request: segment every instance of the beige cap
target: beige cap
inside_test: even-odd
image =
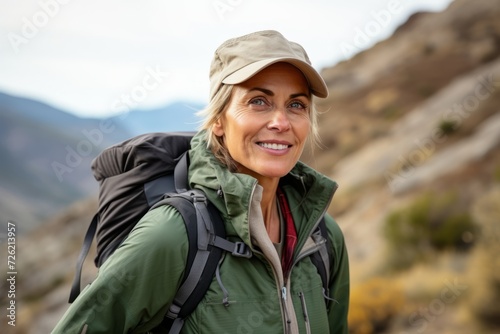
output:
[[[283,35],[276,31],[270,30],[266,30],[253,33],[228,40],[221,45],[216,51],[211,64],[210,73],[210,101],[220,88],[222,84],[240,84],[268,66],[275,63],[282,62],[290,63],[299,69],[308,81],[312,94],[323,99],[328,96],[328,89],[324,81],[318,72],[313,68],[305,50],[298,44],[287,40]]]

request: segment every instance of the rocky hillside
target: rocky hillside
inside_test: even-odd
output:
[[[305,154],[303,159],[341,184],[330,210],[345,233],[350,255],[352,281],[350,318],[351,332],[358,334],[387,333],[499,333],[500,303],[498,247],[500,236],[500,10],[496,0],[455,0],[448,9],[439,13],[417,13],[386,40],[344,62],[322,70],[332,95],[318,106],[324,112],[320,122],[324,147]],[[41,228],[18,240],[18,312],[16,333],[48,333],[65,309],[73,268],[85,229],[96,207],[96,199],[90,199],[76,204]],[[96,272],[89,260],[84,281],[89,283]]]
[[[477,311],[477,300],[488,294],[498,297],[493,272],[500,270],[498,261],[490,263],[492,271],[475,268],[486,246],[500,237],[500,203],[498,192],[500,180],[500,7],[493,1],[470,2],[457,0],[443,13],[419,13],[414,15],[387,40],[360,54],[323,72],[333,94],[321,107],[326,111],[321,122],[326,147],[309,162],[339,182],[340,186],[331,211],[342,226],[349,245],[353,282],[351,316],[353,333],[401,332],[416,333],[492,333],[499,330],[488,327],[498,325],[498,321],[489,321],[500,307],[498,302],[484,302],[483,311]],[[397,220],[397,224],[413,223],[428,224],[429,235],[412,251],[419,254],[412,257],[398,257],[406,263],[406,270],[396,271],[391,265],[394,254],[408,254],[409,244],[419,235],[416,226],[405,226],[415,235],[396,247],[387,237],[395,231],[388,228],[396,213],[409,218]],[[461,229],[464,221],[472,223],[456,239],[468,245],[466,253],[447,248],[443,251],[429,251],[429,241],[448,223],[447,237]],[[468,292],[444,308],[439,309],[440,295],[449,280],[462,281]],[[488,282],[483,292],[478,288],[479,280]],[[413,258],[427,258],[431,260],[413,262]],[[423,197],[432,203],[424,208]],[[384,292],[386,300],[375,297]]]

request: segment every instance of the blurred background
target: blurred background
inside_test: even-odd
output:
[[[329,209],[345,233],[350,259],[352,284],[349,323],[352,334],[463,333],[500,333],[500,65],[500,0],[386,1],[274,1],[189,1],[184,3],[123,1],[109,1],[105,3],[54,0],[20,1],[0,0],[0,149],[0,274],[1,333],[49,333],[66,309],[74,267],[86,228],[97,208],[97,186],[90,169],[90,162],[102,149],[137,134],[154,131],[196,130],[199,121],[193,113],[204,107],[208,93],[208,70],[213,52],[223,40],[257,30],[275,29],[303,45],[330,88],[330,97],[316,101],[321,114],[320,127],[322,146],[305,150],[302,160],[337,181],[340,186]],[[9,297],[8,253],[8,228],[14,226],[16,235],[15,298]],[[96,273],[89,255],[82,283],[90,282]],[[7,308],[14,299],[16,303],[16,327],[10,326]]]

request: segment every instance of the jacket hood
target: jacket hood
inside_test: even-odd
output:
[[[191,141],[189,177],[191,187],[202,189],[208,198],[217,208],[227,220],[232,222],[232,227],[227,226],[227,234],[235,233],[244,241],[250,243],[249,235],[248,210],[252,195],[258,187],[257,180],[249,175],[238,173],[232,173],[216,159],[212,152],[207,148],[206,131],[202,130],[195,135]],[[298,233],[304,233],[303,229],[312,229],[312,225],[326,212],[337,186],[335,182],[299,161],[294,167],[290,173],[281,179],[280,186],[285,193],[294,218]]]

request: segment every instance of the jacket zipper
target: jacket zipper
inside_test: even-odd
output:
[[[297,262],[319,250],[320,246],[327,240],[324,240],[323,243],[317,244],[306,252],[301,253],[295,258],[290,267],[286,277],[284,277],[284,297],[285,317],[288,317],[286,310],[286,287],[289,281],[293,268]],[[313,226],[311,232],[315,230],[321,221],[321,217],[323,217],[327,210],[329,205],[326,205],[323,209],[323,211],[319,218]],[[302,291],[299,295],[303,309],[305,309],[305,299],[303,299]],[[308,333],[310,333],[310,325],[308,321],[307,311],[305,311],[304,315],[307,316],[306,327]],[[333,191],[327,203],[331,203],[333,197],[338,187],[337,185]],[[289,326],[287,326],[285,331],[289,332]],[[312,235],[310,234],[307,238],[308,238]],[[304,245],[300,246],[303,247]]]
[[[284,285],[281,290],[282,292],[282,309],[284,310],[285,322],[286,327],[285,328],[285,333],[290,333],[291,331],[290,326],[290,322],[287,308],[286,304],[287,294],[287,287],[289,283],[292,270],[295,264],[301,259],[313,253],[318,250],[321,245],[322,244],[318,244],[306,252],[302,253],[292,264],[288,272],[286,277],[284,279]],[[307,333],[310,333],[310,326],[308,320],[307,312],[305,308],[305,300],[303,300],[303,295],[300,291],[299,295],[304,313],[305,318],[306,322]]]
[[[283,326],[285,333],[291,333],[291,323],[286,302],[287,300],[287,294],[286,279],[284,278],[283,286],[280,286],[279,276],[274,268],[269,261],[262,252],[254,250],[254,253],[262,255],[270,265],[272,269],[277,286],[278,294],[280,297],[280,307],[282,315]],[[250,203],[252,202],[252,198],[256,187],[258,183],[255,182],[252,189]]]
[[[278,290],[281,294],[281,299],[280,306],[282,313],[283,317],[285,334],[291,332],[291,323],[288,312],[287,305],[287,283],[292,271],[293,267],[298,261],[311,254],[318,250],[321,244],[317,244],[317,245],[309,250],[309,251],[299,255],[292,263],[287,274],[287,277],[284,278],[283,286]],[[336,186],[331,195],[327,203],[331,203],[334,194],[339,186]],[[319,224],[322,218],[319,218],[310,231],[314,231]],[[279,279],[274,267],[271,265],[273,272],[275,276],[275,280],[279,283]],[[326,212],[329,205],[326,205],[323,209],[323,211],[320,217],[322,217]],[[254,183],[252,190],[252,196],[253,196],[257,183]],[[310,333],[309,323],[306,325],[308,328],[308,333]],[[263,255],[261,252],[255,252],[258,254]],[[309,235],[307,238],[311,237]]]
[[[278,294],[280,299],[280,307],[282,315],[284,332],[285,334],[291,332],[290,326],[291,322],[289,319],[288,311],[286,303],[288,296],[286,284],[286,282],[283,283],[283,286],[279,287],[279,280],[273,266],[271,265],[275,281],[277,282],[277,288],[279,292]],[[258,254],[263,256],[263,253],[262,253],[258,251],[254,251],[253,250],[254,254]]]
[[[285,333],[291,333],[291,327],[290,329],[291,323],[291,322],[289,319],[288,311],[287,306],[287,290],[286,286],[283,286],[281,290],[282,292],[281,296],[282,302],[281,300],[282,307],[284,314],[285,329]]]
[[[299,296],[301,303],[303,313],[306,329],[306,333],[309,334],[311,333],[311,331],[308,313],[306,304],[305,297],[302,291],[300,293],[299,291]]]

